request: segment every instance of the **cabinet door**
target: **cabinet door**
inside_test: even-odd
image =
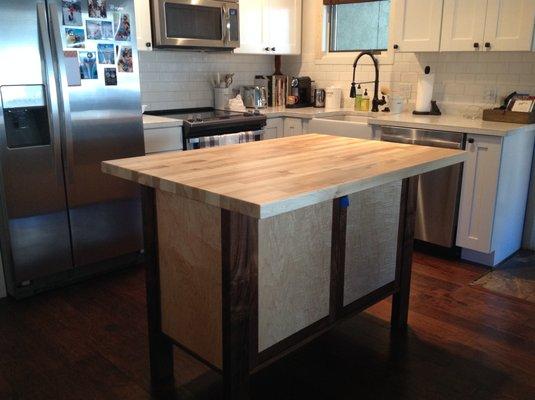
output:
[[[486,14],[487,0],[444,0],[441,41],[440,48],[441,51],[476,51],[483,48],[485,22]]]
[[[488,50],[505,51],[528,51],[532,49],[532,44],[534,28],[535,10],[535,0],[488,0],[487,14],[485,28],[485,42],[489,44]]]
[[[264,22],[263,26],[264,34],[264,42],[270,54],[300,54],[301,50],[301,14],[302,0],[264,0],[263,4]]]
[[[492,234],[501,157],[502,137],[475,135],[468,135],[468,141],[466,150],[468,154],[468,160],[464,163],[462,189],[461,194],[457,235],[457,246],[485,253],[491,253]]]
[[[135,8],[135,14],[137,47],[139,51],[146,50],[152,50],[152,33],[151,26],[150,7],[149,0],[135,0],[134,4]]]
[[[301,135],[302,133],[302,122],[300,118],[285,118],[284,121],[284,135],[285,137],[290,136]]]
[[[284,126],[282,118],[271,118],[273,119],[268,119],[266,125],[264,129],[264,140],[271,139],[273,139],[283,137]]]
[[[239,18],[240,22],[240,48],[235,49],[234,53],[253,54],[264,54],[268,51],[264,49],[268,46],[264,42],[264,33],[263,0],[248,0],[240,2],[240,14]]]
[[[395,14],[394,47],[401,52],[416,52],[439,51],[441,29],[443,0],[400,0],[396,2]]]

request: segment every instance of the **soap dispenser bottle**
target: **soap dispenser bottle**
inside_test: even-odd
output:
[[[364,94],[362,97],[361,101],[361,105],[360,110],[363,111],[369,111],[370,105],[370,97],[369,97],[367,89],[364,90]]]
[[[358,84],[356,91],[355,101],[354,108],[355,111],[360,111],[361,109],[361,101],[362,103],[363,94],[362,89],[360,84]]]

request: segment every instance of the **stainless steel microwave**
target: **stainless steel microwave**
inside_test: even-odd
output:
[[[154,46],[164,48],[174,47],[189,48],[199,48],[229,50],[239,47],[239,5],[238,0],[219,1],[215,0],[152,0],[152,26]]]

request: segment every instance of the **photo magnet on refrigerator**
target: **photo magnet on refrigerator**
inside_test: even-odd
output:
[[[107,86],[116,86],[117,84],[117,72],[116,68],[104,68],[105,84]]]

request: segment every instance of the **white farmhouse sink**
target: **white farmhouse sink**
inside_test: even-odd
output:
[[[372,128],[368,123],[370,117],[366,116],[348,115],[340,115],[338,116],[333,116],[317,118],[313,118],[309,123],[308,132],[313,133],[317,133],[328,134],[338,136],[343,136],[355,138],[372,139],[373,135]]]

